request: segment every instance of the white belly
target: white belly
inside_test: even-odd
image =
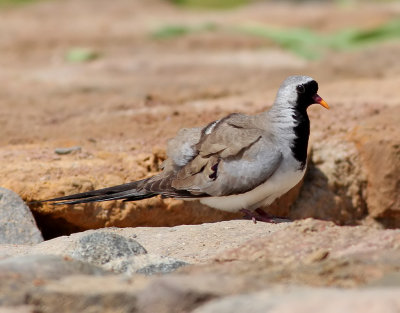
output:
[[[252,210],[264,205],[270,204],[276,199],[294,187],[302,178],[304,176],[305,170],[290,171],[280,168],[264,183],[250,191],[242,194],[219,197],[202,198],[199,202],[214,208],[225,211],[236,212],[242,209],[248,209]]]

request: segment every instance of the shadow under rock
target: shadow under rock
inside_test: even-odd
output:
[[[86,230],[68,222],[68,221],[63,218],[55,218],[48,214],[42,214],[34,210],[31,210],[35,219],[37,225],[43,236],[44,240],[49,240],[61,236],[67,236],[73,233],[80,232]]]
[[[298,198],[291,208],[289,216],[292,219],[301,219],[310,217],[323,220],[331,221],[339,225],[358,225],[362,219],[366,217],[368,213],[366,204],[362,197],[358,195],[362,203],[355,203],[351,193],[349,193],[349,187],[345,184],[341,184],[339,179],[331,179],[312,161],[310,161],[305,176],[303,185]]]

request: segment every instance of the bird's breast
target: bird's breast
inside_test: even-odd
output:
[[[236,212],[242,209],[255,209],[259,207],[271,204],[274,200],[287,192],[297,184],[303,177],[306,169],[298,170],[299,164],[295,167],[289,162],[283,162],[279,169],[265,182],[253,189],[245,193],[219,197],[202,198],[199,202],[214,208],[225,211]]]

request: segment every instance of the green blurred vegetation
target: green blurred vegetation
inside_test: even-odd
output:
[[[212,23],[208,23],[195,27],[190,27],[182,25],[169,25],[162,27],[157,30],[156,30],[151,34],[153,38],[160,39],[168,39],[178,37],[189,34],[194,33],[203,32],[214,31],[218,30],[218,26],[216,24]]]
[[[195,8],[216,9],[228,9],[233,8],[253,2],[255,0],[168,0],[175,4],[187,7]]]
[[[340,51],[360,48],[367,45],[372,45],[387,40],[400,39],[400,19],[395,19],[372,29],[361,29],[357,28],[349,29],[344,29],[333,33],[323,34],[304,28],[296,28],[282,29],[274,28],[262,25],[241,25],[229,27],[219,26],[213,23],[208,23],[196,26],[176,25],[166,25],[152,32],[151,36],[156,39],[170,39],[195,33],[208,32],[215,32],[246,35],[263,38],[267,41],[276,43],[283,48],[307,59],[316,59],[321,57],[328,50]],[[186,7],[190,7],[214,9],[227,9],[257,1],[259,0],[165,0]],[[70,62],[86,62],[98,58],[99,54],[89,49],[73,48],[65,54],[65,59]],[[21,5],[44,0],[0,0],[0,7]],[[353,0],[335,0],[336,3],[346,3]],[[373,2],[387,2],[393,0],[376,0]],[[306,0],[291,0],[294,2],[303,2]]]
[[[165,26],[155,31],[151,34],[153,38],[162,39],[169,39],[186,35],[197,32],[213,31],[228,32],[235,34],[244,34],[264,38],[277,44],[283,48],[307,59],[316,59],[320,57],[328,50],[341,51],[360,48],[367,45],[376,44],[383,41],[396,39],[400,39],[400,19],[395,19],[371,29],[346,29],[327,34],[321,34],[311,30],[303,28],[277,29],[270,27],[258,25],[246,25],[231,27],[219,27],[214,24],[208,24],[196,27],[192,27],[181,25],[171,25]]]
[[[329,50],[341,51],[361,48],[367,45],[376,44],[383,41],[396,39],[400,39],[400,19],[394,19],[375,28],[369,29],[359,29],[355,28],[342,30],[329,34],[320,34],[310,30],[302,28],[286,29],[275,29],[262,26],[250,26],[238,27],[236,31],[251,35],[265,38],[273,41],[285,49],[293,52],[298,55],[308,59],[315,59],[321,57],[324,51]]]
[[[234,8],[255,2],[261,0],[166,0],[172,3],[180,6],[188,8],[207,9],[229,9]],[[286,0],[285,2],[299,3],[310,2],[320,3],[321,2],[327,2],[325,3],[333,2],[337,5],[346,7],[347,6],[351,6],[358,2],[373,2],[377,3],[390,2],[395,2],[399,0],[335,0],[331,1],[327,0]]]
[[[228,9],[233,8],[247,4],[256,0],[167,0],[174,4],[179,5],[185,7],[195,8],[212,9]],[[39,1],[41,0],[0,0],[0,6],[11,6],[20,5]]]
[[[96,59],[100,57],[99,53],[89,48],[88,48],[74,47],[76,48],[72,48],[66,52],[65,57],[65,58],[68,62],[75,63],[81,63],[91,61]]]
[[[213,9],[229,9],[234,8],[248,4],[254,2],[261,0],[165,0],[175,4],[184,7],[190,8]],[[42,1],[40,0],[0,0],[0,6],[11,6],[27,4],[33,2]],[[334,0],[335,3],[341,5],[345,6],[354,4],[354,0]],[[288,2],[301,3],[301,2],[314,1],[312,0],[285,0]],[[399,0],[368,0],[371,2],[394,2]],[[329,0],[313,0],[316,2],[329,2]]]
[[[6,7],[7,6],[15,6],[27,4],[32,2],[39,1],[37,0],[0,0],[0,6]]]

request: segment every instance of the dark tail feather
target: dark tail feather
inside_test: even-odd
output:
[[[113,200],[124,199],[124,201],[132,201],[150,198],[155,196],[158,194],[143,190],[137,190],[138,185],[142,183],[147,179],[137,181],[121,185],[100,189],[87,192],[70,195],[41,201],[39,202],[51,202],[54,204],[76,204],[93,202],[108,201]]]
[[[125,201],[133,201],[147,199],[155,196],[158,194],[150,193],[145,193],[141,194],[141,193],[134,191],[130,191],[132,192],[127,192],[117,193],[113,195],[98,196],[75,200],[65,201],[55,202],[53,203],[57,205],[66,204],[78,204],[96,202],[107,201],[123,199]]]

